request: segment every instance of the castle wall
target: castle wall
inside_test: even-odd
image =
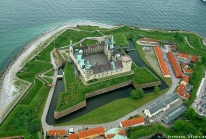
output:
[[[84,96],[87,98],[90,98],[96,96],[100,94],[106,93],[113,90],[123,87],[133,84],[132,85],[136,88],[134,89],[141,88],[153,87],[161,84],[161,82],[160,81],[148,83],[142,84],[137,84],[132,80],[131,80],[115,85],[111,86],[101,89],[94,91],[90,93],[88,93]],[[62,111],[55,111],[54,114],[55,119],[58,119],[64,116],[73,112],[86,106],[86,100],[82,102],[73,106]]]
[[[58,119],[64,116],[73,112],[82,108],[86,106],[86,100],[73,106],[62,111],[57,112],[59,111],[54,111],[54,118],[57,119]]]

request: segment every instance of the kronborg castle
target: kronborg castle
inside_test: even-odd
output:
[[[115,42],[112,35],[112,37],[111,38],[107,38],[103,41],[93,45],[75,48],[70,40],[70,56],[72,60],[77,68],[79,72],[85,81],[107,77],[118,74],[128,72],[131,70],[132,62],[131,58],[129,56],[125,55],[119,51],[117,47],[115,47]]]

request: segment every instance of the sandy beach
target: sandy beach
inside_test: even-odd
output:
[[[24,65],[21,64],[24,62],[27,58],[28,60],[28,55],[30,55],[37,47],[40,43],[44,42],[52,36],[56,34],[58,32],[66,28],[72,27],[76,27],[78,25],[83,25],[98,26],[102,28],[113,28],[114,26],[105,24],[88,21],[81,21],[77,22],[74,22],[62,25],[62,26],[57,27],[53,28],[50,30],[45,32],[32,41],[26,46],[24,50],[19,53],[17,58],[15,58],[4,72],[2,87],[0,94],[0,114],[1,112],[0,119],[2,115],[2,114],[6,112],[8,108],[9,104],[11,104],[14,99],[18,97],[18,96],[20,94],[16,93],[15,96],[13,92],[18,92],[18,91],[14,84],[14,81],[16,77],[16,73],[22,69]]]

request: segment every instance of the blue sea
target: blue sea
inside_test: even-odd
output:
[[[0,73],[17,53],[33,39],[42,33],[54,27],[67,23],[82,20],[88,20],[112,25],[121,24],[135,25],[141,27],[188,30],[199,33],[203,36],[206,36],[206,3],[202,2],[202,0],[68,0],[31,0],[27,1],[23,0],[0,0]]]

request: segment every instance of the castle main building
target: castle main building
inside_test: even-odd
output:
[[[111,39],[107,38],[102,42],[88,46],[80,47],[78,49],[74,48],[74,47],[71,41],[70,42],[70,56],[78,70],[81,75],[85,81],[88,81],[94,79],[98,79],[118,74],[130,71],[131,70],[132,62],[131,58],[128,56],[120,53],[117,47],[115,47],[115,42],[112,35]]]

